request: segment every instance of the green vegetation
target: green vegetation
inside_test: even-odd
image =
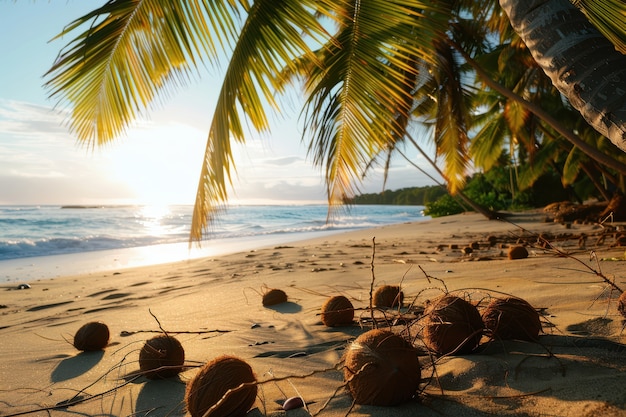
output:
[[[347,204],[368,205],[424,205],[436,201],[440,198],[448,194],[447,190],[440,186],[425,186],[421,187],[416,187],[404,188],[396,190],[388,190],[378,193],[370,193],[358,195],[353,198],[345,201]]]
[[[585,193],[582,197],[577,195],[576,190],[570,187],[563,187],[557,175],[545,175],[541,177],[530,187],[524,190],[512,189],[509,174],[503,169],[493,169],[488,172],[475,174],[467,180],[467,184],[464,190],[465,195],[474,202],[493,211],[500,211],[519,210],[542,207],[552,202],[593,197],[592,188],[582,189]],[[426,186],[422,187],[405,188],[397,190],[386,190],[380,193],[363,194],[345,202],[351,204],[425,205],[425,214],[435,217],[450,215],[473,210],[469,206],[440,186]]]
[[[512,192],[506,181],[508,177],[502,176],[496,176],[493,170],[485,174],[475,174],[468,182],[464,190],[465,195],[476,203],[493,211],[521,210],[531,208],[542,207],[552,202],[570,199],[566,190],[562,187],[558,178],[546,176],[534,184],[531,188],[521,191]],[[460,213],[472,210],[448,193],[437,200],[426,205],[425,214],[436,217]]]

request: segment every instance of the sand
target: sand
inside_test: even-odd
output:
[[[613,280],[617,287],[626,288],[624,248],[616,245],[607,225],[546,223],[543,211],[512,213],[508,222],[487,220],[475,213],[346,233],[212,258],[33,281],[30,289],[19,290],[11,284],[0,290],[0,415],[185,416],[184,391],[202,364],[222,355],[235,355],[250,364],[259,382],[259,394],[249,416],[550,416],[626,416],[626,336],[616,302],[619,293],[603,280]],[[445,291],[462,296],[482,308],[492,297],[508,294],[525,299],[541,313],[543,331],[538,342],[503,341],[484,338],[477,352],[459,356],[420,355],[423,381],[414,399],[395,407],[357,406],[343,385],[342,357],[348,344],[373,326],[368,306],[372,281],[375,287],[385,284],[400,285],[405,295],[401,310],[376,310],[377,325],[404,335],[422,349],[420,335],[406,324],[411,318],[418,317],[425,303]],[[165,331],[179,340],[185,349],[185,370],[176,377],[151,381],[137,374],[139,351],[146,340]],[[103,321],[111,331],[111,341],[104,351],[80,353],[71,344],[77,328],[90,321]],[[352,326],[329,328],[320,323],[320,308],[329,296],[346,295],[356,307],[356,318]],[[289,302],[264,308],[260,296],[270,288],[281,288],[288,294]],[[506,251],[519,240],[525,242],[530,257],[509,261]],[[281,405],[287,397],[302,396],[307,407],[283,412]],[[473,241],[480,244],[470,255],[461,250]],[[537,236],[543,233],[553,247],[544,248]],[[486,244],[489,234],[497,237],[495,245]]]

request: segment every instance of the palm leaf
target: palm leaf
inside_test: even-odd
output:
[[[242,113],[257,131],[266,131],[269,127],[266,111],[267,106],[277,108],[275,94],[284,88],[283,67],[290,64],[294,57],[311,54],[305,34],[314,37],[324,34],[324,30],[312,13],[314,4],[303,1],[299,2],[288,0],[256,0],[248,12],[245,23],[241,30],[221,88],[207,142],[192,220],[190,240],[199,240],[227,201],[227,186],[231,181],[232,154],[231,139],[241,142],[245,141]],[[291,71],[298,71],[294,66]]]
[[[66,27],[58,37],[64,36],[82,30],[61,52],[46,76],[51,78],[46,83],[50,95],[71,108],[70,128],[81,141],[94,145],[105,143],[120,135],[131,122],[162,92],[166,93],[188,81],[193,67],[204,57],[214,59],[217,52],[212,35],[222,30],[232,30],[235,26],[233,19],[238,15],[238,9],[227,1],[174,2],[163,0],[110,0],[103,6],[81,17]]]
[[[623,0],[572,0],[570,1],[584,13],[589,20],[615,47],[615,48],[626,55],[626,25],[623,23],[626,22],[626,2]]]
[[[481,128],[474,137],[469,148],[469,152],[475,164],[483,169],[488,170],[497,162],[503,151],[503,145],[505,138],[510,136],[510,131],[503,117],[489,117]]]
[[[309,145],[309,154],[316,165],[325,167],[328,198],[331,205],[338,204],[355,193],[358,181],[358,176],[375,156],[389,148],[403,133],[406,126],[398,120],[398,111],[408,111],[404,103],[412,101],[410,91],[413,85],[406,88],[407,72],[416,72],[415,59],[432,60],[432,38],[445,27],[440,19],[424,19],[424,12],[435,16],[439,11],[430,6],[416,1],[394,0],[370,0],[366,1],[344,1],[334,2],[339,29],[334,38],[318,54],[322,65],[308,75],[306,86],[308,98],[304,112],[306,130],[304,135],[312,138]]]
[[[577,147],[573,147],[567,156],[567,157],[563,167],[562,178],[563,185],[573,184],[581,170],[582,163],[589,159]]]
[[[557,141],[549,141],[540,147],[536,154],[534,156],[533,162],[525,164],[520,167],[519,174],[517,178],[517,183],[520,189],[523,190],[532,186],[542,175],[546,173],[546,167],[550,166],[557,157],[562,153],[562,149]]]
[[[435,140],[438,154],[442,155],[445,161],[447,182],[452,193],[462,188],[464,184],[469,160],[468,150],[469,142],[468,130],[470,121],[468,117],[470,108],[468,101],[469,95],[463,84],[460,64],[449,46],[445,43],[441,43],[438,48],[437,81],[440,86],[439,92],[437,112],[435,123]]]

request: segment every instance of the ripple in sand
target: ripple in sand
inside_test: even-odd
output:
[[[38,311],[68,304],[73,303],[73,301],[64,301],[66,302],[61,302],[43,305],[37,306],[32,307],[24,311],[31,312]]]

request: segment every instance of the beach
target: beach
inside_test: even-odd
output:
[[[620,294],[605,281],[626,289],[624,248],[615,242],[615,225],[581,224],[562,224],[550,221],[542,210],[510,214],[505,221],[490,220],[473,213],[340,233],[224,255],[192,259],[181,262],[102,271],[31,281],[29,289],[18,289],[16,283],[6,283],[0,290],[0,415],[185,416],[184,390],[203,364],[225,354],[239,357],[250,365],[258,382],[258,395],[248,416],[493,416],[626,416],[626,337],[616,301]],[[405,299],[402,308],[376,311],[376,326],[410,337],[412,343],[423,349],[419,336],[411,332],[404,317],[417,316],[427,301],[446,293],[457,294],[481,307],[492,298],[509,295],[525,299],[541,314],[542,332],[537,342],[496,340],[484,337],[478,350],[464,355],[420,355],[422,381],[414,398],[400,405],[386,407],[354,404],[343,383],[342,357],[353,340],[374,326],[369,308],[371,289],[385,284],[401,286]],[[185,369],[176,377],[152,380],[138,373],[138,355],[145,341],[164,332],[179,339],[185,351]],[[104,351],[80,352],[72,346],[73,336],[82,325],[95,320],[107,324],[112,335]],[[356,308],[353,325],[325,327],[320,320],[320,309],[329,296],[345,295]],[[289,301],[269,307],[262,306],[262,294],[275,287],[286,291]],[[301,396],[307,407],[288,411],[281,409],[285,398]],[[507,259],[508,248],[523,244],[529,253],[526,259]],[[462,250],[473,242],[478,243],[472,252]]]
[[[169,263],[203,257],[211,257],[250,250],[261,247],[322,236],[344,231],[370,228],[383,225],[425,220],[422,206],[376,205],[358,205],[335,210],[330,218],[327,204],[275,204],[271,205],[236,205],[228,207],[210,226],[207,240],[188,244],[193,210],[193,205],[63,206],[0,206],[0,283],[22,283],[42,278],[49,278],[140,266]]]

